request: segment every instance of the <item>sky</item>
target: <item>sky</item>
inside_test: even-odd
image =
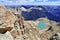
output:
[[[60,5],[60,0],[0,0],[0,4],[7,5]]]

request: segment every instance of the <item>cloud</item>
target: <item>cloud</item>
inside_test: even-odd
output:
[[[10,6],[15,5],[60,5],[60,1],[54,2],[38,2],[38,0],[37,1],[35,0],[36,1],[32,0],[0,0],[0,4],[7,5],[7,6],[12,5]]]

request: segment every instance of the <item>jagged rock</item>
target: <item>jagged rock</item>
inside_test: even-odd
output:
[[[0,33],[4,34],[5,33],[8,31],[10,31],[14,28],[10,27],[5,27],[7,28],[0,28]]]

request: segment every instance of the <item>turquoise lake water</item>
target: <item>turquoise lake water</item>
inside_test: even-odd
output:
[[[46,23],[44,22],[39,22],[38,24],[38,28],[43,29],[47,28],[46,27]]]

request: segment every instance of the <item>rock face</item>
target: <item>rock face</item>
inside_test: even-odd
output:
[[[13,13],[9,10],[3,6],[0,5],[0,40],[13,40],[13,38],[10,32],[11,32],[11,30],[13,30],[14,29],[14,22],[15,22],[16,18],[15,18],[15,15],[13,15]],[[6,34],[7,30],[9,33]],[[12,32],[13,32],[13,31]]]
[[[9,10],[3,7],[3,8],[0,8],[0,11],[2,11],[2,12],[0,12],[0,24],[3,24],[4,27],[6,26],[6,27],[9,27],[9,26],[12,27],[13,26],[13,24],[15,21],[16,20],[15,16],[13,15],[13,13],[10,12]],[[2,11],[3,9],[4,11]],[[2,13],[3,12],[3,13]]]
[[[6,34],[0,34],[0,40],[13,40],[13,38],[10,33],[11,32],[6,32]]]
[[[14,26],[15,18],[13,14],[7,9],[4,7],[0,5],[0,34],[2,32],[3,33],[7,31],[11,31],[13,28],[12,27]]]
[[[57,33],[53,35],[50,39],[51,40],[60,40],[60,33]]]
[[[0,40],[14,40],[19,38],[20,39],[21,39],[20,36],[20,31],[17,31],[17,29],[15,29],[15,24],[14,24],[16,20],[16,16],[9,10],[3,6],[0,5]],[[15,36],[16,34],[16,36],[16,38],[13,37]],[[13,34],[14,34],[15,34],[14,36]],[[19,37],[17,37],[18,35]],[[16,26],[16,28],[17,28],[17,27]],[[15,32],[15,30],[16,30],[16,31]],[[13,32],[14,32],[15,33],[13,33]]]
[[[0,34],[0,40],[11,40],[11,38],[6,35],[2,34]]]

